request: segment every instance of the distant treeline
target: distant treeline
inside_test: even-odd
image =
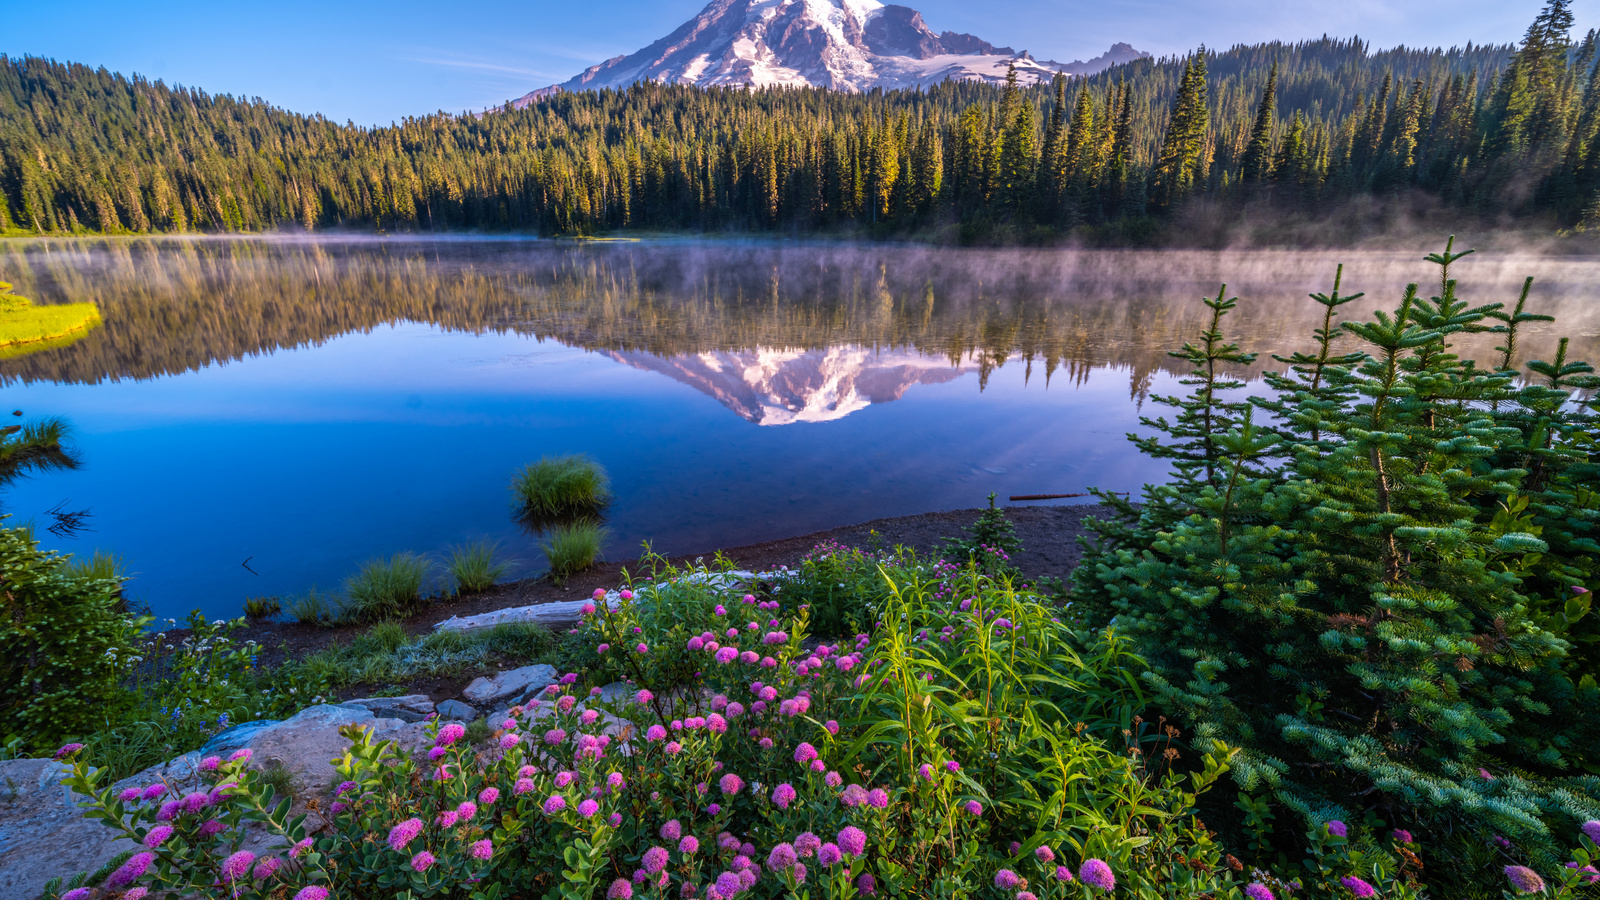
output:
[[[436,114],[381,128],[361,128],[246,100],[35,58],[0,58],[0,231],[28,233],[234,231],[340,227],[413,231],[481,229],[581,234],[616,228],[757,231],[850,230],[883,235],[959,227],[965,237],[1043,236],[1085,226],[1135,239],[1194,198],[1263,205],[1313,214],[1353,198],[1420,190],[1468,213],[1529,217],[1563,228],[1600,220],[1600,96],[1594,31],[1574,44],[1569,0],[1550,0],[1519,45],[1373,51],[1360,39],[1261,44],[1125,64],[1093,77],[1031,87],[951,81],[923,90],[843,94],[820,89],[713,89],[647,84],[624,90],[560,94],[517,111],[508,107],[479,116]]]

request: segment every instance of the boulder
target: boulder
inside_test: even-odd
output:
[[[474,721],[478,716],[477,710],[473,707],[458,700],[451,699],[440,702],[436,705],[436,709],[441,719],[449,721],[468,722]]]
[[[437,624],[434,630],[469,632],[506,624],[528,622],[542,625],[554,631],[563,631],[576,625],[580,619],[582,606],[599,602],[589,598],[507,608],[467,617],[453,617]],[[635,592],[646,601],[653,592],[678,584],[705,585],[720,591],[738,591],[759,579],[772,579],[790,577],[784,572],[755,573],[747,570],[735,570],[727,572],[693,572],[659,585],[640,585]],[[621,602],[619,591],[609,591],[603,600],[608,608],[615,609]]]
[[[519,667],[492,677],[480,677],[471,682],[462,693],[466,701],[476,706],[481,707],[514,695],[524,696],[543,689],[557,680],[557,674],[553,666],[543,664]]]
[[[83,819],[78,797],[59,782],[71,769],[51,759],[0,760],[0,899],[32,900],[51,879],[96,871],[118,853],[135,846],[102,823]],[[215,736],[205,747],[151,767],[112,786],[114,792],[162,781],[181,794],[205,784],[198,767],[205,756],[226,755],[246,747],[252,751],[252,765],[259,768],[280,764],[293,774],[294,813],[305,812],[304,799],[325,794],[336,776],[330,760],[342,756],[350,742],[338,733],[340,726],[354,724],[373,728],[375,740],[396,740],[406,752],[428,745],[425,726],[379,717],[364,709],[322,705],[311,707],[286,720],[247,723]],[[247,830],[244,848],[259,853],[270,850],[278,840],[265,832]],[[314,830],[323,823],[315,813],[308,813],[307,827]]]
[[[346,701],[337,705],[348,708],[369,710],[376,718],[393,718],[409,723],[425,721],[434,711],[434,703],[428,696],[420,694],[395,697],[359,698]]]

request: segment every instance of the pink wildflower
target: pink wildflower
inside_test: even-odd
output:
[[[867,839],[865,833],[860,829],[854,826],[847,826],[837,834],[837,843],[845,854],[853,857],[862,855],[865,850]]]
[[[393,827],[388,836],[387,841],[390,848],[396,851],[401,851],[420,834],[423,828],[423,822],[417,818],[411,818],[400,823]]]
[[[1042,845],[1035,849],[1034,854],[1037,860],[1043,864],[1048,864],[1054,861],[1056,855],[1050,846],[1046,845]]]
[[[158,847],[170,837],[174,829],[168,825],[162,824],[151,829],[144,838],[144,843],[146,847],[153,849]]]
[[[493,805],[499,799],[500,793],[499,789],[494,787],[486,787],[478,794],[479,803],[485,806]]]
[[[1360,900],[1375,897],[1377,893],[1375,887],[1360,878],[1352,875],[1339,878],[1340,884],[1350,890],[1354,896]]]
[[[678,846],[680,853],[687,855],[691,855],[697,852],[699,848],[698,839],[692,835],[685,835],[679,842]]]
[[[436,859],[430,852],[423,850],[414,855],[410,863],[411,868],[416,872],[421,873],[425,872],[435,863]]]
[[[742,789],[745,783],[737,774],[729,773],[722,776],[719,782],[719,788],[724,795],[737,795]]]
[[[864,896],[872,896],[876,894],[877,884],[874,876],[869,873],[863,873],[857,878],[856,883],[857,890]]]
[[[842,851],[838,846],[832,843],[824,843],[819,847],[817,855],[819,864],[827,867],[831,867],[839,864],[842,860]]]
[[[451,722],[441,727],[436,738],[436,746],[448,746],[465,736],[465,727],[459,723]]]
[[[249,872],[255,861],[255,854],[246,850],[240,850],[227,857],[221,866],[221,879],[226,882],[232,882],[244,878]]]
[[[1115,888],[1116,880],[1110,867],[1102,860],[1092,858],[1085,861],[1078,873],[1081,881],[1094,888],[1109,892]]]
[[[642,859],[643,870],[648,874],[653,875],[661,871],[667,866],[669,859],[669,853],[664,847],[654,846],[645,852]]]
[[[818,754],[815,748],[809,742],[802,742],[797,747],[794,754],[794,758],[796,762],[804,765],[818,758]]]
[[[796,792],[792,785],[784,783],[777,786],[774,790],[772,796],[773,802],[781,809],[787,809],[790,803],[796,799]]]
[[[566,808],[566,799],[557,793],[547,798],[542,807],[545,814],[551,816],[558,814]]]
[[[964,804],[964,808],[970,815],[977,816],[981,816],[983,812],[983,807],[981,803],[975,800],[969,800]]]
[[[1258,882],[1253,882],[1245,887],[1245,894],[1248,900],[1277,900],[1271,890],[1264,885]]]
[[[993,882],[995,886],[1003,890],[1008,890],[1016,888],[1020,882],[1018,875],[1013,871],[1009,869],[1001,869],[996,872]]]
[[[276,873],[281,863],[279,859],[275,857],[261,859],[257,864],[253,872],[253,878],[258,881],[264,881],[273,877]]]
[[[310,885],[303,888],[295,895],[294,900],[327,900],[329,893],[328,889],[319,885]]]

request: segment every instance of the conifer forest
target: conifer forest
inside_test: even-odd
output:
[[[849,94],[819,89],[726,90],[644,83],[622,91],[568,93],[476,114],[432,114],[373,129],[295,113],[268,104],[34,57],[0,58],[0,232],[50,234],[353,228],[405,232],[470,230],[581,234],[617,229],[923,235],[956,228],[961,239],[1029,240],[1066,232],[1136,243],[1180,207],[1204,199],[1314,215],[1354,199],[1422,193],[1461,216],[1517,219],[1548,229],[1584,229],[1600,220],[1600,99],[1595,32],[1574,36],[1568,0],[1550,0],[1517,45],[1375,49],[1359,39],[1257,44],[1118,65],[1098,75],[1031,86],[946,82],[924,89]]]

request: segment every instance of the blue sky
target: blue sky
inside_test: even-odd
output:
[[[699,11],[705,0],[465,0],[452,4],[391,0],[384,2],[141,2],[94,0],[54,3],[0,0],[0,52],[70,60],[226,93],[260,97],[289,109],[365,124],[385,124],[404,115],[481,108],[570,77],[588,65],[657,40]],[[1461,0],[1446,6],[1422,0],[1342,0],[1317,4],[1279,0],[1123,0],[1115,3],[1050,0],[901,0],[919,10],[934,30],[968,31],[994,43],[1064,61],[1096,55],[1117,40],[1160,55],[1185,51],[1202,42],[1219,48],[1240,42],[1358,34],[1379,46],[1516,41],[1543,0]],[[1596,24],[1596,0],[1574,3],[1580,30]]]

